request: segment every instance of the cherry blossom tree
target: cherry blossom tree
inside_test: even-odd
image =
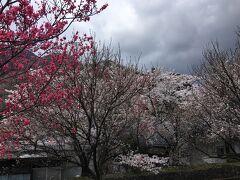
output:
[[[19,0],[1,0],[0,3],[0,83],[0,91],[1,95],[0,100],[1,107],[0,108],[1,115],[0,120],[0,131],[1,135],[0,140],[0,153],[4,155],[10,149],[7,149],[6,141],[14,137],[15,132],[11,131],[4,125],[8,124],[5,120],[7,117],[18,115],[17,106],[6,113],[6,108],[9,110],[9,104],[4,102],[4,98],[6,97],[5,89],[10,87],[18,81],[23,81],[25,77],[26,83],[29,78],[35,79],[34,78],[32,70],[44,67],[39,71],[44,71],[43,75],[47,75],[49,82],[46,82],[45,79],[38,78],[38,82],[42,89],[38,89],[44,92],[38,94],[44,94],[46,88],[58,70],[56,63],[59,65],[66,59],[66,51],[72,51],[74,43],[78,42],[81,47],[78,52],[72,52],[76,56],[80,56],[86,51],[90,51],[92,38],[86,35],[81,37],[77,32],[74,33],[71,39],[67,39],[63,34],[74,22],[84,22],[89,21],[91,16],[99,13],[107,7],[107,4],[106,4],[97,9],[97,0],[82,0],[78,1],[62,0],[39,1]],[[23,84],[20,88],[24,89]],[[34,100],[37,101],[39,97]],[[26,125],[28,123],[22,123]]]
[[[137,65],[123,64],[120,53],[114,54],[111,49],[105,46],[101,48],[94,44],[93,51],[85,52],[81,57],[71,52],[79,52],[81,46],[75,46],[65,57],[67,60],[58,64],[52,64],[53,68],[59,68],[59,70],[54,72],[54,76],[50,75],[47,70],[39,69],[31,72],[25,77],[23,82],[16,87],[16,90],[10,92],[7,102],[8,108],[7,114],[17,110],[18,114],[8,118],[8,123],[14,128],[13,132],[18,132],[21,139],[17,142],[23,142],[31,145],[37,149],[51,156],[62,158],[70,162],[81,166],[83,171],[83,175],[89,175],[93,176],[97,179],[101,179],[106,162],[113,159],[121,153],[125,146],[122,140],[127,132],[127,129],[133,124],[130,117],[131,109],[138,97],[146,91],[148,91],[148,87],[151,82],[148,74],[145,74],[138,70]],[[90,167],[92,161],[94,172]],[[62,56],[62,54],[58,54],[55,56]],[[47,87],[42,90],[46,85],[47,82]]]
[[[188,114],[189,110],[189,104],[194,100],[193,91],[198,89],[195,83],[197,79],[196,77],[189,75],[184,75],[168,72],[160,72],[155,81],[153,89],[139,99],[139,105],[137,108],[137,114],[136,118],[139,120],[135,131],[137,136],[145,137],[146,147],[155,138],[155,139],[152,145],[155,145],[161,143],[161,146],[166,146],[166,148],[169,152],[170,160],[170,164],[179,165],[181,156],[185,155],[189,147],[188,140],[187,136],[192,129],[190,125],[191,121]]]
[[[7,85],[8,86],[9,81],[15,79],[18,74],[25,70],[28,70],[35,62],[41,60],[36,56],[46,55],[52,48],[61,43],[64,44],[71,43],[72,40],[67,41],[65,36],[61,36],[70,26],[74,22],[80,22],[89,21],[90,17],[100,12],[107,7],[107,3],[98,9],[96,0],[83,0],[79,1],[61,0],[40,1],[18,0],[2,0],[0,4],[0,70],[1,95]],[[74,42],[78,37],[78,31],[74,36]]]
[[[208,132],[205,136],[210,140],[215,141],[219,139],[225,142],[228,147],[230,147],[232,153],[234,153],[236,158],[239,158],[233,147],[234,143],[239,140],[239,125],[240,121],[239,106],[239,94],[240,90],[239,83],[239,54],[240,56],[239,33],[235,48],[234,50],[225,50],[221,49],[218,43],[212,43],[212,46],[206,49],[204,53],[204,60],[201,66],[195,69],[196,74],[200,77],[201,81],[201,96],[196,98],[197,105],[202,115],[202,120],[207,126]]]
[[[1,61],[0,67],[2,71],[6,71],[8,63],[15,57],[26,49],[30,49],[34,52],[38,51],[39,49],[44,50],[49,49],[54,39],[57,38],[66,31],[73,22],[89,21],[90,17],[100,12],[107,7],[107,3],[98,9],[96,5],[98,1],[94,0],[86,0],[76,1],[64,0],[56,1],[58,0],[42,1],[16,0],[2,0],[0,3],[0,15],[1,19],[0,24],[1,29],[0,34],[0,55],[5,57]]]

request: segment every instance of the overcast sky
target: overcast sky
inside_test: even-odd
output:
[[[112,40],[112,44],[116,47],[119,42],[124,56],[138,57],[141,53],[141,59],[140,63],[145,64],[148,66],[157,65],[182,73],[188,73],[191,66],[198,63],[202,58],[203,48],[211,41],[218,40],[223,47],[228,48],[234,45],[235,32],[240,24],[240,0],[146,0],[99,0],[100,4],[107,2],[109,5],[105,11],[93,17],[89,23],[83,23],[80,25],[74,25],[74,29],[84,32],[92,31],[96,33],[96,39],[107,42]]]

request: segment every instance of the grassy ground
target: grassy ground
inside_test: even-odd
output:
[[[79,178],[74,178],[74,180],[94,180],[92,178],[86,177],[77,177]]]
[[[171,167],[167,167],[163,169],[162,168],[162,172],[171,172],[186,171],[190,171],[203,170],[207,170],[211,168],[219,168],[230,167],[234,166],[236,167],[240,167],[240,162],[233,162],[231,163],[227,163],[211,164],[196,165],[192,166],[185,166]]]
[[[193,173],[201,171],[207,171],[213,169],[221,169],[225,168],[238,167],[240,168],[240,162],[233,162],[231,163],[213,164],[207,164],[195,166],[185,166],[171,167],[167,167],[163,169],[162,168],[162,173],[165,174],[180,173],[178,172],[185,173],[183,172],[189,173]],[[129,173],[123,173],[109,174],[103,177],[107,180],[110,179],[123,179],[131,177],[136,177],[151,176],[152,174],[148,172],[141,172],[137,173],[131,172],[127,172]],[[217,178],[214,180],[232,180],[239,179],[239,177],[233,177],[229,178],[223,178],[217,179]],[[93,180],[90,178],[85,177],[82,177],[78,178],[73,179],[75,180]]]

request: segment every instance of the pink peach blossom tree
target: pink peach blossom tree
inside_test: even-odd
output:
[[[60,65],[68,59],[66,57],[68,53],[74,58],[81,56],[85,51],[92,52],[92,37],[85,35],[80,36],[77,31],[73,34],[72,38],[68,39],[64,36],[64,32],[75,22],[85,22],[90,20],[90,17],[99,13],[107,7],[107,3],[98,8],[96,0],[79,0],[75,1],[67,0],[34,1],[24,0],[2,0],[0,3],[0,94],[1,92],[0,101],[1,106],[0,111],[1,115],[0,120],[0,155],[5,156],[10,150],[7,143],[10,138],[16,142],[10,145],[15,146],[18,142],[12,127],[9,128],[9,123],[6,119],[19,117],[19,125],[22,132],[25,127],[29,125],[29,119],[19,116],[19,113],[34,106],[38,101],[42,101],[42,96],[49,90],[47,87],[58,72]],[[23,93],[30,84],[35,83],[34,85],[39,87],[37,96],[35,91],[30,95],[32,103],[20,108],[16,103],[14,106],[14,99],[4,101],[8,93],[5,93],[5,88],[10,89],[15,84],[21,84],[19,88]],[[79,46],[78,52],[74,51],[74,47],[77,42]],[[38,72],[38,78],[34,75]]]

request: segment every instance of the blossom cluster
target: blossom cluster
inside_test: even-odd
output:
[[[139,153],[135,154],[132,152],[131,152],[127,155],[121,155],[120,157],[120,161],[119,163],[123,165],[127,165],[131,167],[140,169],[142,171],[147,171],[157,174],[159,173],[163,166],[167,166],[168,164],[169,158],[167,157],[159,157],[155,155],[154,154],[151,158],[149,155],[145,154],[141,154]]]

